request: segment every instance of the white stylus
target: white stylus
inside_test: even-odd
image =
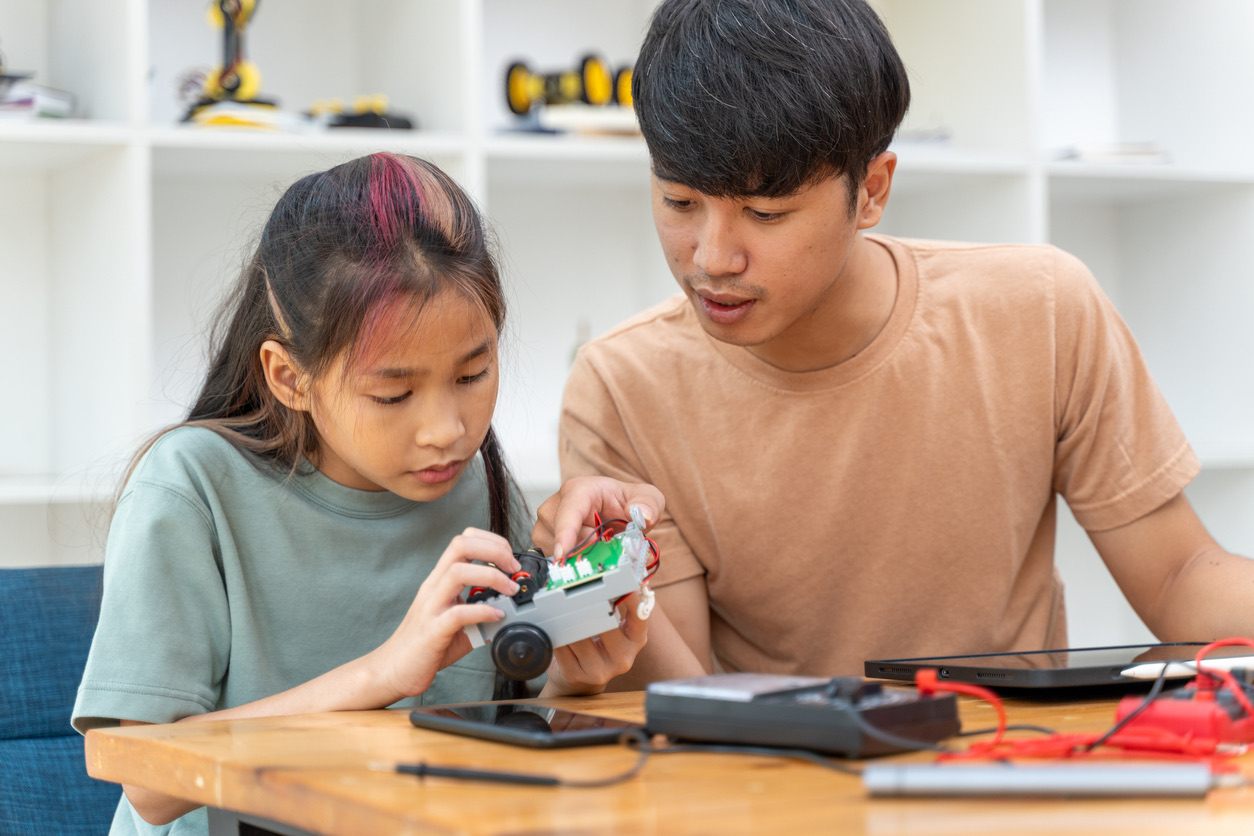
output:
[[[1254,656],[1242,656],[1238,657],[1223,657],[1207,658],[1203,660],[1203,668],[1230,670],[1241,668],[1254,669]],[[1157,679],[1162,673],[1164,662],[1153,663],[1151,662],[1134,665],[1121,671],[1121,676],[1134,679],[1150,680]],[[1167,671],[1165,676],[1169,678],[1192,677],[1198,672],[1194,661],[1166,663]]]
[[[929,764],[867,765],[863,771],[863,784],[871,796],[975,796],[998,795],[1103,796],[1201,797],[1214,787],[1242,783],[1241,775],[1215,775],[1206,764],[1099,764],[1067,763],[1054,765],[943,765]]]

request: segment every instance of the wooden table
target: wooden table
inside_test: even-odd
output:
[[[867,799],[859,779],[798,761],[738,755],[679,754],[652,757],[638,777],[613,787],[594,789],[523,787],[428,778],[422,781],[383,770],[401,761],[555,774],[564,777],[605,776],[628,768],[637,756],[624,748],[603,746],[557,751],[531,750],[412,728],[404,711],[371,711],[94,730],[86,736],[87,771],[98,779],[135,784],[205,804],[320,833],[367,834],[406,833],[684,832],[1009,834],[1088,833],[1254,834],[1254,788],[1214,790],[1206,800]],[[1041,724],[1063,731],[1099,731],[1113,721],[1113,701],[1040,703],[1008,702],[1010,722]],[[641,693],[544,701],[548,704],[635,720],[644,718]],[[961,707],[964,729],[994,725],[990,707],[966,700]],[[1245,773],[1254,776],[1254,753],[1239,759]],[[926,761],[932,756],[915,753],[900,758]]]

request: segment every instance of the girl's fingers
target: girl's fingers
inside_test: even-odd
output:
[[[473,561],[492,563],[505,572],[511,574],[519,570],[521,566],[513,554],[512,548],[506,540],[494,534],[475,529],[469,529],[452,540],[441,557],[433,573],[447,570],[452,565]]]
[[[519,588],[518,584],[502,571],[494,567],[476,563],[456,563],[449,567],[439,578],[436,591],[438,600],[449,600],[459,597],[466,587],[480,587],[491,588],[504,595],[511,596],[518,592]]]
[[[459,631],[466,626],[473,624],[488,623],[501,620],[504,616],[503,612],[486,603],[475,603],[473,604],[460,604],[452,606],[442,614],[441,619],[455,626],[456,630]]]

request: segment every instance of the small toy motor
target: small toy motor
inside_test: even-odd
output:
[[[613,73],[607,61],[596,54],[587,54],[581,58],[577,69],[543,73],[532,70],[525,62],[515,61],[508,66],[505,76],[505,96],[507,105],[512,113],[522,116],[527,115],[538,105],[557,105],[579,103],[596,106],[616,104],[631,106],[631,66],[624,66]]]
[[[621,599],[639,590],[643,599],[637,610],[639,618],[647,618],[653,597],[646,582],[660,564],[656,546],[644,534],[644,520],[634,508],[632,521],[613,520],[598,524],[589,540],[573,549],[566,559],[556,562],[535,549],[516,555],[522,567],[510,577],[521,587],[515,595],[507,597],[487,587],[470,587],[465,600],[470,603],[487,601],[505,613],[505,618],[497,622],[469,625],[465,629],[473,648],[492,642],[491,655],[498,670],[510,680],[525,681],[542,675],[551,663],[554,649],[618,628],[620,622],[616,606]]]

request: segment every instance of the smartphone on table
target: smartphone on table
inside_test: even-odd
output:
[[[642,725],[628,721],[525,702],[494,702],[457,704],[418,707],[410,712],[410,721],[415,727],[452,733],[528,747],[553,748],[618,743],[625,732],[642,730]]]

